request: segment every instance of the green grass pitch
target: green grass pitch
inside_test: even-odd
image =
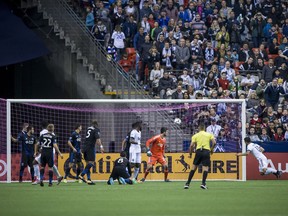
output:
[[[47,182],[43,188],[38,185],[33,186],[29,183],[22,183],[0,184],[0,216],[33,216],[78,215],[84,216],[91,215],[100,216],[123,215],[140,216],[179,215],[183,216],[187,215],[219,215],[223,216],[248,215],[257,215],[261,216],[268,215],[288,215],[288,181],[280,180],[273,180],[259,181],[236,182],[222,181],[207,181],[208,190],[200,189],[200,181],[192,181],[189,190],[183,190],[184,182],[177,181],[168,183],[162,182],[147,182],[134,185],[120,185],[116,182],[111,187],[104,182],[98,182],[93,186],[71,182],[66,184],[62,183],[58,186],[55,184],[49,188]]]

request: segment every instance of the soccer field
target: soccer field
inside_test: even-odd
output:
[[[288,181],[272,180],[261,181],[236,182],[227,182],[221,181],[207,182],[209,189],[205,190],[201,189],[199,181],[192,181],[189,190],[183,190],[184,182],[147,182],[134,185],[119,185],[118,183],[110,186],[103,182],[96,182],[96,185],[92,186],[84,184],[73,183],[54,185],[50,188],[47,183],[42,189],[39,185],[33,186],[29,183],[24,183],[0,184],[0,216],[18,216],[25,215],[34,216],[69,215],[104,215],[108,216],[113,215],[153,216],[166,215],[230,215],[274,215],[287,215],[288,209],[287,205],[288,189]]]

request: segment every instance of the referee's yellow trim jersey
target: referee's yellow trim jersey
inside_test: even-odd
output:
[[[210,150],[210,141],[214,138],[213,134],[203,131],[201,131],[192,136],[192,142],[196,142],[197,144],[196,150],[199,149],[203,148],[204,149]]]

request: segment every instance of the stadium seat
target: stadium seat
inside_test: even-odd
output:
[[[268,54],[268,59],[272,58],[273,59],[274,59],[279,55],[277,54]]]

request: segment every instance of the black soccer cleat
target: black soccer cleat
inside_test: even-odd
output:
[[[144,182],[145,182],[145,180],[147,179],[143,178],[139,181]]]
[[[51,187],[53,186],[53,183],[49,183],[48,186]]]
[[[205,190],[207,190],[209,188],[205,185],[201,184],[200,187],[201,188]]]
[[[40,182],[40,186],[43,187],[44,187],[44,184],[42,180]]]
[[[189,189],[189,184],[186,183],[184,187],[184,189]]]
[[[61,177],[57,178],[57,185],[59,185],[63,179],[63,176],[59,176]]]
[[[88,185],[95,185],[95,183],[93,181],[89,180],[87,182]]]
[[[87,182],[84,178],[83,176],[79,175],[79,179],[83,181],[84,183],[88,183]]]
[[[276,176],[278,180],[281,176],[282,174],[282,171],[277,171]]]
[[[167,179],[165,179],[164,182],[173,182],[171,180]]]

